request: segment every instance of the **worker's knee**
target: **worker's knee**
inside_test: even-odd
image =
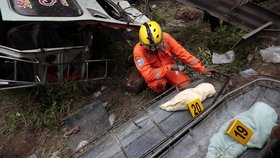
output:
[[[155,80],[147,83],[147,86],[157,93],[160,93],[165,91],[166,87],[167,80],[165,79],[161,79],[159,80]]]
[[[175,86],[175,85],[179,88],[185,87],[186,86],[190,84],[190,78],[185,74],[183,73],[185,72],[178,71],[177,73],[173,71],[171,72],[166,75],[166,79],[169,81],[167,82],[173,86]]]

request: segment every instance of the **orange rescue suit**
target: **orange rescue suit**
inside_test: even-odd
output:
[[[199,72],[205,71],[205,67],[201,64],[200,60],[193,56],[187,51],[174,39],[167,33],[163,32],[163,43],[161,47],[154,52],[146,49],[138,42],[134,48],[133,54],[134,56],[134,61],[138,70],[139,70],[141,74],[148,86],[148,87],[158,93],[165,91],[165,87],[167,82],[173,86],[182,82],[185,81],[185,82],[177,86],[180,88],[185,86],[190,83],[189,77],[180,71],[171,71],[171,64],[176,64],[173,58],[173,55],[179,59],[183,62]]]

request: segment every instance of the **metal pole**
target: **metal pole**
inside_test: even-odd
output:
[[[17,78],[17,62],[18,61],[14,60],[14,79],[16,82]]]

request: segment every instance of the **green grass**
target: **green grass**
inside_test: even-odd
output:
[[[173,34],[173,37],[177,40],[192,54],[200,59],[205,66],[215,68],[219,71],[223,73],[230,74],[228,75],[238,73],[244,69],[246,65],[246,56],[250,53],[255,55],[255,61],[261,61],[258,57],[258,53],[261,46],[259,41],[254,40],[249,43],[245,44],[240,50],[235,51],[235,59],[232,63],[226,64],[217,65],[212,63],[212,55],[214,52],[217,53],[222,54],[232,49],[233,45],[245,34],[245,32],[232,26],[228,25],[223,25],[219,28],[218,28],[216,32],[211,32],[199,29],[203,27],[202,24],[197,24],[183,29],[178,32]],[[187,68],[186,73],[193,75],[198,74]]]
[[[51,129],[58,128],[61,123],[62,119],[72,112],[76,109],[73,105],[83,94],[84,89],[76,83],[72,82],[63,82],[63,83],[52,85],[39,86],[30,88],[19,89],[6,91],[3,95],[8,95],[11,97],[15,97],[22,102],[12,110],[14,111],[10,113],[6,119],[7,122],[5,123],[4,130],[5,133],[9,133],[26,126],[36,129],[42,129],[46,128]]]

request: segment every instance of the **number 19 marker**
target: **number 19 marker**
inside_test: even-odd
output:
[[[227,134],[236,140],[244,146],[245,146],[252,136],[254,132],[240,121],[236,119],[237,120],[235,120],[229,125],[227,130],[226,131]]]

